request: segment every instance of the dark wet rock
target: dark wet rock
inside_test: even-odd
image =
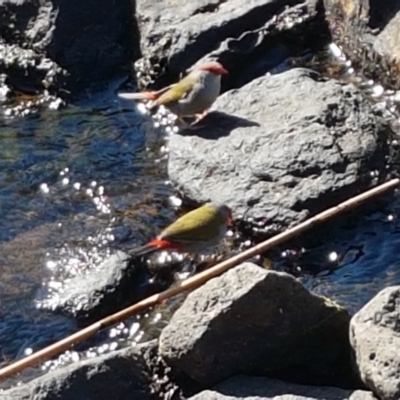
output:
[[[294,224],[353,195],[373,182],[369,171],[383,169],[385,152],[380,138],[384,138],[385,129],[381,118],[373,113],[372,106],[363,100],[362,95],[351,85],[344,86],[334,81],[316,81],[310,72],[302,69],[294,69],[284,73],[259,78],[239,89],[230,91],[220,96],[214,104],[213,111],[203,121],[204,128],[173,135],[169,141],[170,155],[168,165],[168,173],[173,184],[191,199],[200,202],[211,200],[225,202],[233,208],[235,214],[243,213],[249,208],[247,215],[258,218],[265,216],[272,232]]]
[[[385,400],[396,400],[400,398],[400,356],[398,351],[400,344],[400,286],[393,286],[385,289],[380,292],[358,312],[354,316],[351,321],[350,334],[350,340],[356,356],[356,360],[361,377],[366,386],[375,392],[380,399]]]
[[[159,354],[174,370],[182,372],[198,383],[207,386],[215,384],[233,375],[241,373],[272,376],[309,384],[353,386],[348,329],[350,317],[347,311],[330,301],[312,294],[301,285],[294,277],[289,274],[265,270],[251,263],[245,263],[210,281],[188,295],[180,309],[176,311],[167,327],[161,333],[159,345]]]
[[[144,400],[151,399],[152,378],[147,368],[146,354],[149,350],[149,344],[144,344],[134,348],[130,348],[112,352],[109,354],[78,362],[68,366],[61,367],[27,383],[10,389],[0,393],[0,400],[18,399],[23,400],[33,399],[48,400],[58,399],[69,400],[110,399],[134,399]]]
[[[24,92],[41,93],[47,89],[56,91],[66,84],[67,91],[75,91],[98,81],[107,79],[119,72],[124,65],[138,54],[138,37],[135,33],[134,11],[129,0],[115,2],[110,0],[94,1],[66,1],[56,2],[48,0],[37,2],[26,0],[2,0],[0,4],[0,54],[5,54],[0,59],[0,65],[6,72],[13,87]]]
[[[264,32],[258,32],[262,27],[266,28],[268,22],[281,13],[286,6],[293,6],[302,2],[295,0],[258,0],[250,2],[245,0],[205,0],[189,2],[184,2],[164,0],[155,3],[151,0],[138,0],[137,5],[137,14],[141,36],[141,46],[143,57],[136,64],[138,70],[148,71],[153,68],[158,69],[156,73],[165,72],[170,80],[176,80],[180,74],[200,59],[212,52],[218,50],[213,56],[220,59],[233,73],[228,79],[234,79],[233,69],[237,69],[238,61],[240,61],[240,70],[243,74],[246,62],[251,63],[253,68],[256,60],[251,61],[249,56],[263,41]],[[264,59],[269,58],[268,63],[277,62],[276,57],[283,57],[281,45],[278,49],[271,45],[267,55],[264,48]],[[245,45],[247,51],[241,51],[236,40],[244,35],[246,36]]]
[[[77,276],[68,281],[60,292],[55,296],[40,302],[40,307],[61,313],[75,318],[81,323],[86,324],[104,317],[155,293],[166,288],[166,283],[156,281],[152,283],[149,279],[153,276],[142,264],[130,258],[125,252],[117,251],[95,269],[82,276]]]
[[[189,400],[232,400],[236,399],[259,400],[282,400],[290,398],[292,400],[373,400],[377,398],[370,392],[359,390],[345,390],[334,387],[305,386],[268,378],[260,377],[236,376],[217,385],[213,388],[199,393],[189,398]]]

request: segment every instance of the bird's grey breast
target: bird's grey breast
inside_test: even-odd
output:
[[[201,113],[207,109],[210,108],[218,96],[220,92],[221,84],[221,76],[205,71],[200,72],[200,78],[198,82],[194,85],[193,89],[188,96],[183,99],[179,102],[184,115],[192,115]]]

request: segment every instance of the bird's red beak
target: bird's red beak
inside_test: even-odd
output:
[[[221,66],[222,67],[218,68],[216,72],[221,75],[225,75],[228,74],[228,70]]]

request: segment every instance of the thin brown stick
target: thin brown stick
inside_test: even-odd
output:
[[[394,179],[367,191],[318,214],[294,227],[283,232],[251,248],[181,282],[176,286],[162,292],[149,297],[133,305],[107,317],[51,345],[5,367],[0,370],[0,380],[19,372],[26,368],[66,350],[71,346],[76,344],[92,336],[100,330],[113,325],[143,310],[148,307],[156,305],[164,300],[182,292],[197,287],[201,285],[210,279],[221,274],[230,268],[254,256],[283,243],[318,224],[326,221],[335,216],[358,206],[364,202],[398,186],[400,182],[400,179]]]

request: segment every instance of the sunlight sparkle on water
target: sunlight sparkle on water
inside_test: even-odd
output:
[[[148,114],[148,110],[146,105],[143,103],[139,103],[138,101],[137,106],[137,110],[142,114]]]
[[[58,110],[61,106],[65,104],[65,102],[60,98],[58,98],[49,103],[48,108],[51,110]]]
[[[112,351],[116,350],[118,347],[118,343],[116,342],[111,342],[109,345],[109,350]]]
[[[225,236],[228,237],[233,237],[234,236],[234,232],[231,230],[229,230],[227,231]]]
[[[153,322],[155,323],[159,322],[162,318],[163,317],[162,313],[158,312],[156,313],[155,314],[153,318]]]
[[[31,348],[26,348],[24,351],[24,355],[27,356],[31,355],[33,353],[33,349]]]
[[[334,262],[338,260],[338,254],[335,252],[331,252],[328,256],[329,261]]]
[[[142,338],[144,334],[144,331],[139,331],[137,335],[135,336],[134,341],[134,342],[139,343]]]
[[[46,268],[50,270],[52,270],[56,268],[57,267],[57,263],[56,262],[52,260],[48,260],[47,262],[46,260]],[[47,257],[49,254],[50,253],[47,253]]]
[[[160,152],[161,153],[167,153],[169,152],[169,148],[168,147],[163,145],[162,147],[161,145]]]
[[[384,92],[384,88],[380,85],[374,85],[371,95],[373,97],[377,97],[381,96]]]
[[[161,251],[163,252],[159,252],[157,259],[157,263],[162,264],[166,264],[164,263],[170,262],[172,261],[172,257],[170,253],[166,251]]]
[[[40,189],[42,193],[47,194],[48,194],[50,190],[47,184],[46,183],[42,183],[40,186]]]
[[[38,309],[54,309],[58,306],[60,295],[71,279],[77,276],[83,276],[89,270],[94,269],[100,265],[106,257],[109,257],[110,253],[108,246],[107,234],[105,235],[99,235],[91,238],[95,244],[91,249],[85,248],[64,246],[57,250],[57,254],[49,255],[45,265],[51,273],[51,277],[42,283],[41,293],[35,301],[35,304]],[[107,246],[105,249],[101,249],[102,245]]]
[[[179,208],[182,204],[182,199],[177,196],[173,195],[168,198],[168,200],[169,204],[173,207]]]
[[[137,322],[136,322],[132,324],[129,330],[129,337],[134,337],[132,336],[136,335],[140,328],[140,324]]]

